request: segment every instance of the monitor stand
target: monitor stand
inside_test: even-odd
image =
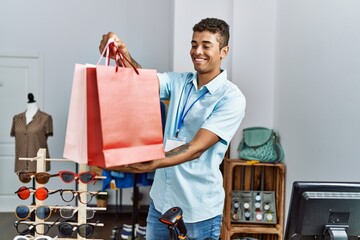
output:
[[[349,226],[344,226],[340,225],[342,226],[326,226],[326,231],[327,235],[329,235],[331,240],[348,240],[348,236],[347,235],[346,230],[348,227]]]

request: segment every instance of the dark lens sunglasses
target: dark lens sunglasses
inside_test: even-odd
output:
[[[31,214],[32,211],[35,211],[36,217],[42,220],[45,220],[49,219],[53,211],[56,212],[58,207],[59,206],[48,207],[50,206],[37,206],[39,207],[32,206],[20,205],[16,207],[15,212],[16,217],[21,220],[25,220],[29,218]],[[81,207],[77,207],[67,206],[65,207],[61,207],[59,211],[62,218],[68,219],[72,218],[79,209]],[[94,217],[96,210],[90,208],[86,208],[86,219],[91,219]]]
[[[92,236],[95,228],[98,225],[102,225],[104,224],[99,224],[99,221],[95,222],[97,223],[87,223],[78,225],[69,223],[70,222],[62,222],[58,225],[58,229],[60,236],[65,237],[71,237],[72,234],[75,230],[81,237],[85,238],[88,238]]]
[[[24,220],[30,217],[31,212],[34,211],[37,217],[38,218],[42,220],[46,220],[50,217],[53,210],[56,211],[56,209],[51,208],[48,206],[37,206],[39,207],[32,206],[20,205],[16,207],[15,212],[16,217],[21,220]]]
[[[58,175],[59,175],[62,180],[66,183],[70,183],[74,181],[74,180],[78,182],[79,181],[85,184],[90,184],[88,183],[94,182],[94,186],[96,183],[96,177],[99,175],[95,172],[87,171],[78,174],[70,171],[59,171]]]
[[[58,176],[58,174],[51,174],[44,172],[40,172],[36,173],[32,172],[17,172],[18,177],[20,181],[24,183],[29,183],[33,177],[34,179],[35,177],[36,182],[40,184],[44,184],[48,183],[48,182],[51,177]]]

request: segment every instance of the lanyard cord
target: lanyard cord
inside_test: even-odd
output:
[[[198,101],[203,97],[204,97],[208,90],[207,90],[196,99],[189,107],[185,112],[185,109],[188,101],[193,88],[193,85],[191,85],[191,87],[186,98],[186,100],[183,108],[180,114],[180,118],[178,124],[177,123],[177,128],[175,137],[178,137],[178,134],[183,124],[183,122],[186,116],[189,111],[197,101]]]

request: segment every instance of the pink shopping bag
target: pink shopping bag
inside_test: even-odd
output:
[[[156,70],[127,68],[101,65],[97,64],[96,68],[87,68],[87,132],[88,154],[88,164],[103,167],[111,167],[159,159],[165,157],[163,142],[163,137],[159,93],[159,88]]]
[[[88,160],[87,153],[87,129],[86,96],[86,65],[76,64],[75,66],[73,79],[71,96],[68,115],[63,157],[74,161],[81,164],[87,164]]]

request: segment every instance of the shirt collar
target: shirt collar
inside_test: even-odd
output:
[[[207,88],[210,94],[212,94],[216,92],[223,84],[227,79],[227,71],[225,70],[221,70],[221,73],[208,83],[201,88],[200,90],[205,87],[206,88]],[[189,79],[188,83],[191,83],[191,81],[194,85],[195,89],[197,89],[197,74],[194,74],[192,79]]]
[[[41,112],[40,109],[37,109],[37,110],[34,115],[33,118],[33,120],[37,118],[38,118],[39,113]],[[26,111],[25,111],[21,113],[20,112],[20,117],[25,119],[26,117]]]

